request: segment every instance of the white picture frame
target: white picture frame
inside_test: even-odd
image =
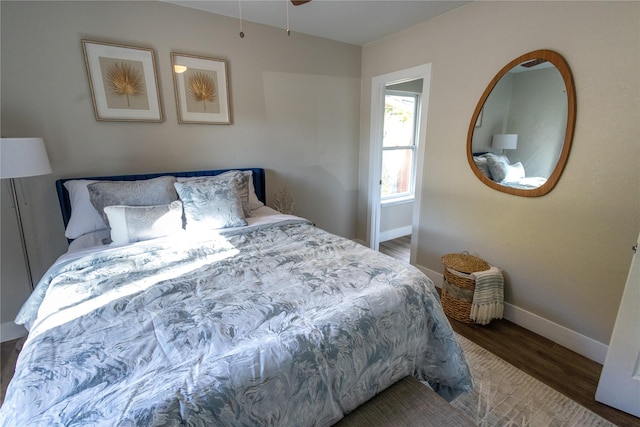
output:
[[[227,61],[223,59],[192,55],[181,53],[171,52],[171,61],[177,112],[179,123],[208,124],[231,124],[232,120],[230,104],[230,97]]]
[[[156,69],[156,63],[154,50],[150,48],[131,46],[91,40],[81,39],[96,121],[102,121],[163,122],[164,118],[162,108]]]

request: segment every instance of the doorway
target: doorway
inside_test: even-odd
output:
[[[408,262],[415,264],[420,207],[420,194],[424,153],[431,68],[430,63],[372,78],[371,104],[369,189],[368,230],[370,247],[377,251],[381,249],[381,242],[389,242],[383,248],[390,245],[396,248],[409,245]],[[407,122],[407,113],[411,108],[400,108],[396,113],[406,125],[398,131],[402,137],[398,140],[390,136],[390,130],[394,128],[398,129],[398,121],[385,123],[391,109],[401,104],[414,105],[412,123]]]

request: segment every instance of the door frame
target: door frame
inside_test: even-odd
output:
[[[371,95],[370,138],[368,193],[368,238],[370,249],[379,250],[380,221],[381,205],[380,188],[382,161],[384,110],[385,89],[387,85],[400,83],[419,79],[423,80],[420,112],[417,119],[419,122],[417,126],[419,133],[416,153],[415,194],[412,221],[412,233],[410,263],[415,265],[416,259],[417,238],[419,227],[423,170],[425,149],[431,73],[431,64],[429,63],[377,76],[372,78]]]

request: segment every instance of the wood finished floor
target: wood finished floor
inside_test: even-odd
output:
[[[408,263],[410,262],[410,252],[411,236],[409,235],[395,239],[387,241],[381,242],[379,245],[379,252],[383,253],[392,257],[396,259],[402,260]]]
[[[532,332],[506,320],[495,320],[485,326],[467,324],[450,319],[453,329],[470,340],[535,378],[613,423],[619,426],[640,426],[640,419],[595,401],[595,394],[601,371],[603,366],[595,362]],[[380,244],[380,251],[400,260],[408,260],[410,251],[410,235]]]
[[[494,354],[606,419],[621,427],[640,426],[640,419],[595,401],[594,397],[602,366],[572,351],[506,320],[492,321],[489,325],[483,326],[450,320],[454,330]],[[4,399],[4,391],[13,374],[17,354],[16,345],[19,341],[15,340],[2,343],[0,355],[1,393],[0,398]],[[387,242],[387,246],[393,246],[395,254],[401,259],[408,260],[409,246],[410,239],[403,238],[403,242]],[[381,243],[381,253],[384,248]]]

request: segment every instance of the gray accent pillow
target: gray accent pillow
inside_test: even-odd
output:
[[[494,181],[499,182],[503,181],[507,175],[509,163],[506,157],[493,155],[487,158],[488,166],[492,177]]]
[[[178,200],[166,205],[150,206],[108,206],[103,209],[108,217],[111,228],[111,237],[112,243],[117,245],[137,242],[165,236],[182,231],[182,203]]]
[[[241,226],[247,225],[240,200],[238,188],[238,181],[234,179],[217,179],[217,177],[191,181],[177,182],[174,185],[182,201],[185,218],[185,226],[186,230],[201,229],[216,229]]]
[[[178,199],[176,191],[173,185],[176,180],[174,176],[163,176],[151,179],[132,181],[98,181],[87,186],[89,193],[91,203],[102,216],[106,224],[109,224],[107,216],[104,211],[104,207],[121,205],[128,206],[155,206],[168,204]]]

